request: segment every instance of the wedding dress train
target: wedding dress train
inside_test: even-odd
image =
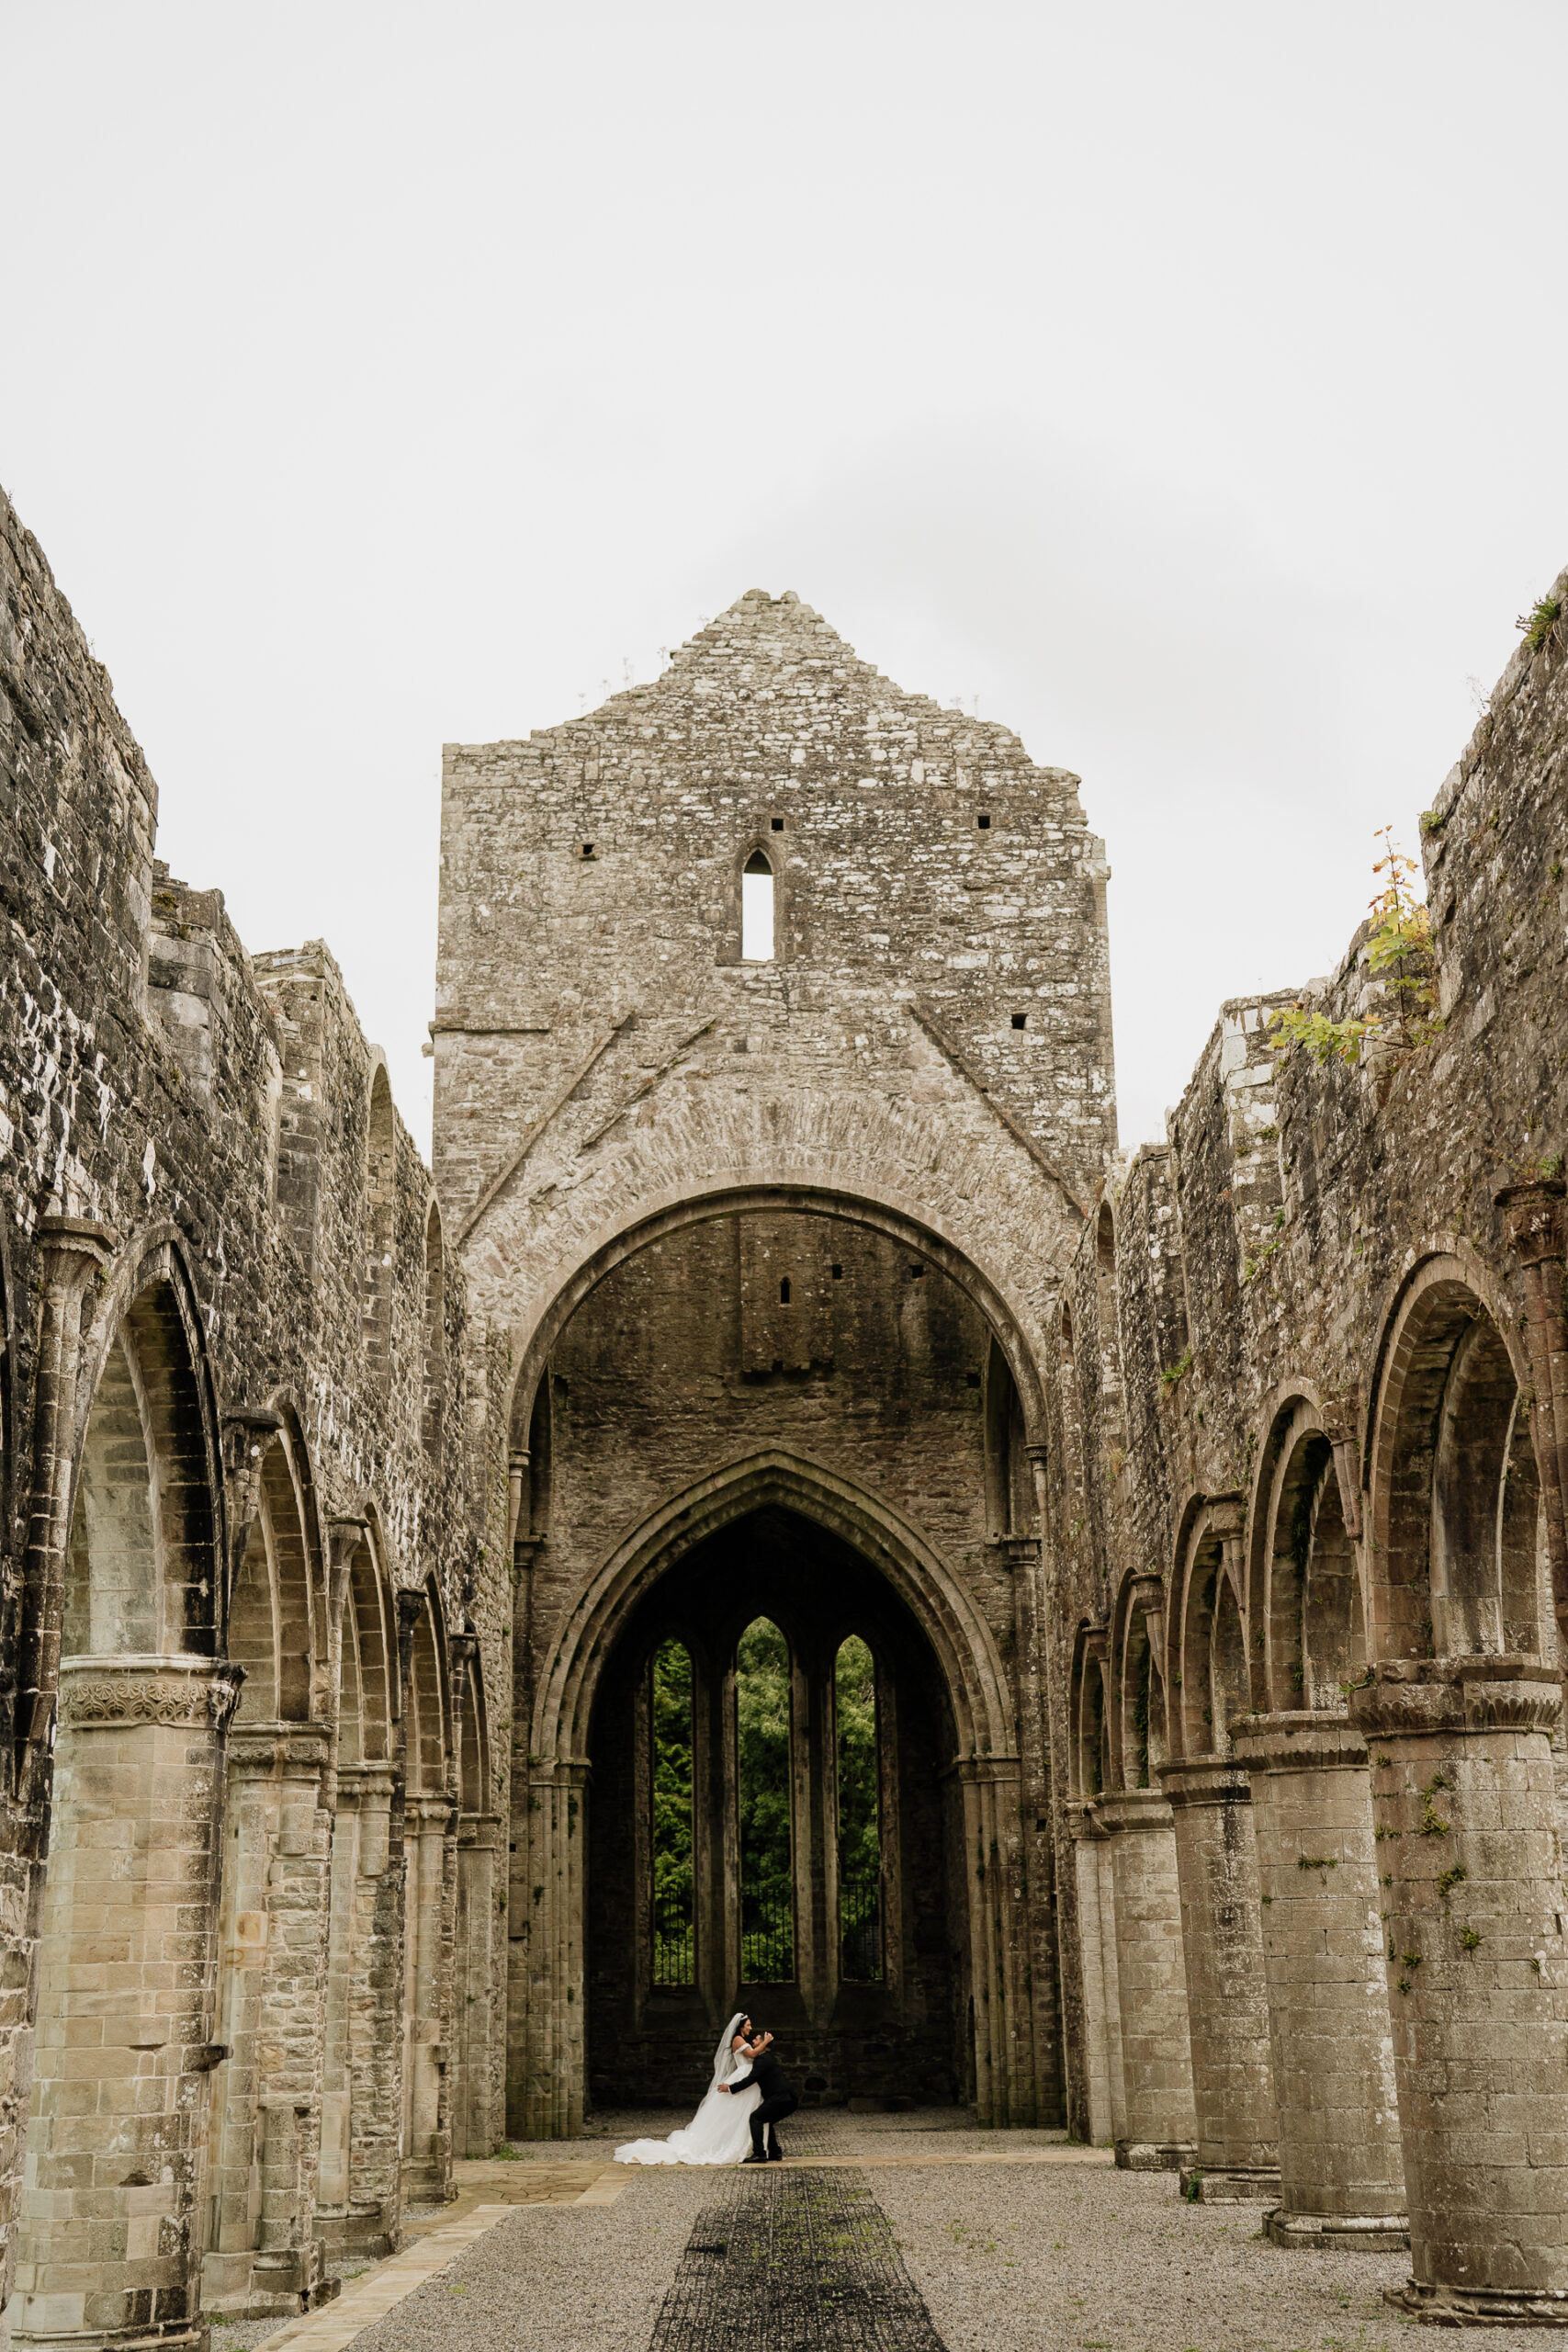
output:
[[[715,2058],[712,2085],[690,2124],[663,2140],[639,2139],[616,2148],[614,2160],[626,2164],[712,2165],[737,2165],[750,2150],[749,2118],[761,2095],[754,2082],[737,2094],[727,2094],[718,2087],[750,2064],[732,2051],[732,2040],[746,2013],[737,2012],[728,2025]]]

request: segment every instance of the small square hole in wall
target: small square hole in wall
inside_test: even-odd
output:
[[[774,816],[771,820],[771,830],[774,832],[782,832],[784,829],[784,820],[781,817]]]
[[[593,860],[596,854],[594,842],[590,841],[581,843],[580,854],[583,860]]]
[[[976,1371],[970,1371],[965,1375],[966,1385],[969,1388],[977,1389],[981,1386],[981,1374]]]
[[[843,1269],[841,1265],[836,1263],[831,1266],[831,1278],[836,1281],[841,1280],[843,1276]]]
[[[1014,1031],[1021,1031],[1025,1029],[1027,1021],[1027,1013],[1013,1013],[1011,1017],[1011,1026]]]
[[[976,826],[978,830],[990,830],[992,822],[990,812],[982,812],[976,815]]]

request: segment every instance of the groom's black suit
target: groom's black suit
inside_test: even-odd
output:
[[[774,2125],[796,2110],[798,2101],[786,2079],[781,2064],[771,2049],[755,2055],[747,2073],[731,2078],[731,2093],[742,2090],[754,2081],[762,2092],[761,2100],[749,2117],[754,2155],[760,2158],[769,2154],[777,2157],[780,2154]],[[764,2148],[764,2133],[770,2145]]]

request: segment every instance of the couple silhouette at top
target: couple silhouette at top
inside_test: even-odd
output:
[[[782,2161],[775,2125],[795,2110],[798,2104],[773,2047],[773,2034],[755,2030],[748,2014],[739,2011],[728,2021],[716,2054],[710,2088],[690,2124],[663,2140],[637,2140],[615,2149],[615,2161],[631,2164],[723,2165]]]

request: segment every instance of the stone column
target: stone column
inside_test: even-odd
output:
[[[1032,2021],[1021,1996],[1020,1956],[1024,1921],[1018,1899],[1018,1818],[1020,1768],[1016,1758],[967,1756],[953,1767],[962,1791],[971,1951],[974,1954],[976,2113],[979,2123],[1003,2125],[1033,2118]]]
[[[1158,1775],[1174,1814],[1196,2121],[1196,2154],[1180,2177],[1183,2194],[1197,2202],[1276,2201],[1281,2192],[1260,1919],[1260,1889],[1248,1779],[1244,1770],[1213,1755],[1161,1766]]]
[[[1512,1655],[1384,1663],[1351,1701],[1373,1752],[1379,1854],[1391,1885],[1384,1898],[1386,1964],[1409,2205],[1413,2278],[1392,2300],[1428,2321],[1568,2326],[1568,1940],[1549,1735],[1562,1706],[1560,1674],[1542,1661]]]
[[[1250,1773],[1263,1908],[1263,1946],[1279,2131],[1282,2203],[1266,2220],[1270,2239],[1282,2245],[1391,2250],[1407,2243],[1392,2044],[1382,1965],[1382,1935],[1364,1740],[1347,1721],[1308,1711],[1240,1716],[1231,1724],[1235,1758]]]
[[[395,2251],[400,2232],[400,2149],[401,2127],[401,1862],[391,1860],[391,1826],[395,1772],[387,1761],[339,1766],[332,1860],[332,1888],[324,2009],[321,2149],[317,2231],[330,2245],[377,2256]]]
[[[1099,1815],[1111,1835],[1111,1847],[1124,2101],[1124,2130],[1116,2142],[1116,2164],[1123,2169],[1177,2169],[1192,2160],[1196,2131],[1174,1824],[1171,1805],[1158,1790],[1134,1790],[1100,1798]]]
[[[327,1726],[310,1723],[240,1724],[231,1731],[217,2038],[229,2047],[209,2183],[212,2219],[202,2272],[203,2309],[262,2315],[307,2310],[331,2292],[314,2228],[320,2152],[324,1959],[327,1937],[331,1822],[321,1803],[331,1735]]]
[[[1083,1998],[1084,2075],[1086,2099],[1085,2135],[1092,2145],[1104,2145],[1126,2135],[1110,1840],[1092,1805],[1074,1805],[1068,1826],[1076,1889]]]
[[[492,2028],[498,1994],[494,1968],[498,1857],[502,1842],[502,1816],[492,1813],[462,1814],[457,1826],[457,1944],[459,1958],[456,1987],[455,2040],[458,2073],[452,2122],[454,2155],[463,2158],[490,2157],[496,2136],[492,2109]]]
[[[454,1807],[445,1795],[412,1794],[406,1799],[404,1833],[408,1876],[405,1918],[406,1954],[403,2183],[405,2199],[426,2202],[444,2199],[449,2172],[449,2138],[445,2097],[448,2041],[444,1982],[451,1973],[444,1962],[451,1949],[451,1924],[448,1918],[446,1850]]]
[[[53,1834],[43,1904],[36,2069],[13,2328],[17,2346],[79,2344],[206,2347],[207,2328],[197,2314],[200,2213],[211,2070],[226,2054],[212,2040],[214,1958],[224,1735],[240,1683],[231,1666],[198,1657],[115,1655],[62,1660]]]

